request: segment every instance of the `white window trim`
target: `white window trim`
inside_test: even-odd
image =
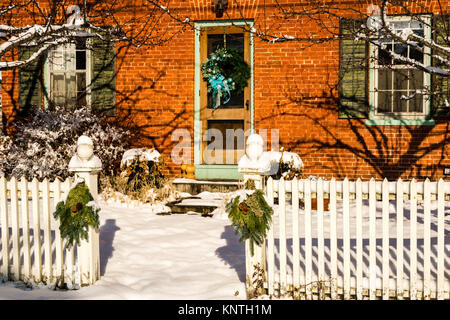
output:
[[[87,90],[86,95],[86,100],[87,108],[91,111],[91,89],[92,71],[91,54],[90,45],[90,40],[88,37],[86,40],[86,86]],[[48,110],[50,95],[51,85],[50,81],[51,77],[49,62],[49,57],[50,51],[47,51],[45,58],[44,69],[44,73],[45,77],[44,82],[45,88],[44,92],[47,94],[44,94],[44,108]],[[52,50],[54,49],[49,49]]]
[[[431,103],[428,96],[424,94],[423,101],[424,111],[421,113],[399,113],[387,114],[377,113],[376,109],[378,105],[378,93],[375,88],[378,81],[378,61],[374,58],[378,56],[378,46],[370,43],[370,85],[369,90],[370,108],[370,112],[369,116],[370,120],[387,120],[386,124],[406,124],[404,120],[413,120],[423,121],[429,116]],[[424,27],[424,34],[427,38],[431,38],[431,16],[427,15],[421,15],[420,19],[425,22]],[[431,49],[427,46],[424,51],[424,65],[431,65]],[[388,17],[388,21],[410,21],[412,16],[396,16],[394,17]],[[431,82],[431,75],[428,73],[424,73],[424,88],[429,87]],[[376,123],[366,123],[369,124],[383,124],[378,122]]]

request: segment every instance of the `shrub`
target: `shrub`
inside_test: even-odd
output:
[[[110,175],[119,166],[121,155],[127,146],[126,138],[129,132],[106,122],[104,118],[92,114],[85,108],[67,111],[60,108],[54,110],[36,110],[29,121],[18,125],[11,144],[6,138],[1,140],[0,152],[5,154],[0,162],[0,170],[8,176],[25,177],[30,180],[36,177],[40,180],[46,178],[53,180],[57,177],[64,179],[69,177],[68,164],[76,149],[76,143],[79,136],[86,135],[94,141],[94,152],[101,159],[103,166],[103,171]]]
[[[101,176],[102,193],[107,198],[119,197],[113,194],[118,192],[131,200],[138,200],[144,203],[148,202],[152,203],[157,200],[164,200],[172,196],[171,187],[162,173],[165,167],[164,161],[161,156],[155,161],[151,161],[143,160],[136,156],[130,162],[126,162],[122,165],[120,174],[113,176]]]
[[[7,158],[9,151],[11,147],[12,141],[10,137],[8,136],[0,136],[0,168],[4,168],[7,164]],[[1,172],[4,171],[0,169],[0,176],[1,176],[5,173]]]
[[[294,154],[290,153],[287,153],[282,149],[281,153],[273,153],[277,155],[277,161],[273,162],[278,165],[278,169],[276,173],[272,174],[271,177],[276,180],[280,179],[282,176],[286,180],[292,180],[294,177],[298,178],[302,178],[303,174],[303,164],[300,159],[296,154],[294,159]]]
[[[139,157],[135,157],[130,164],[124,164],[121,168],[121,176],[127,177],[127,184],[130,192],[135,192],[140,190],[145,186],[160,188],[164,182],[164,177],[162,173],[164,166],[163,158],[161,157],[156,161],[152,161],[140,160]]]

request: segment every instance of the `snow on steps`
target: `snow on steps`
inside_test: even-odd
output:
[[[191,212],[195,212],[199,213],[204,216],[211,216],[213,211],[223,206],[223,194],[219,193],[215,193],[204,191],[197,195],[178,200],[167,204],[167,206],[171,209],[171,213],[177,214],[181,214]]]

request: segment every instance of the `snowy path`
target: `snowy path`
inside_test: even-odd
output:
[[[76,291],[54,291],[44,288],[29,290],[18,288],[11,282],[0,284],[0,299],[245,299],[245,264],[244,247],[234,234],[227,220],[206,218],[195,215],[180,215],[158,216],[148,208],[129,209],[107,206],[103,206],[101,213],[100,244],[101,248],[101,280],[91,287],[86,287]],[[236,291],[240,292],[235,296]]]

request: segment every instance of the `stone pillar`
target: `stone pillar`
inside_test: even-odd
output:
[[[238,169],[243,176],[244,180],[244,185],[249,181],[253,181],[256,189],[264,189],[264,172],[268,171],[270,167],[270,163],[263,158],[263,138],[257,134],[251,134],[248,138],[246,144],[246,154],[239,160]],[[265,246],[265,239],[261,246],[254,245],[254,256],[251,255],[250,246],[250,241],[246,239],[245,244],[246,268],[246,284],[247,298],[249,299],[264,293],[264,289],[263,284],[266,279]]]
[[[93,142],[88,136],[80,136],[77,142],[77,153],[71,158],[68,170],[75,173],[75,179],[80,179],[84,181],[93,197],[96,203],[98,199],[98,174],[102,168],[101,160],[93,154]],[[82,240],[80,247],[81,254],[80,269],[82,284],[93,284],[95,281],[100,279],[100,265],[99,242],[99,230],[91,226],[89,228],[89,236],[88,241]]]

